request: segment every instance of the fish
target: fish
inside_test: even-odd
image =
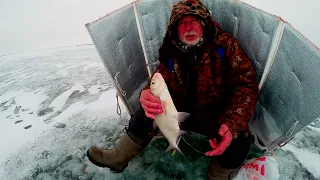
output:
[[[156,117],[153,123],[154,130],[157,126],[161,132],[169,142],[169,147],[166,149],[166,153],[171,150],[175,150],[184,155],[178,146],[180,139],[182,135],[187,133],[187,131],[180,130],[179,123],[185,121],[191,114],[184,112],[178,112],[174,104],[170,94],[168,88],[164,79],[160,73],[156,72],[152,77],[150,83],[150,91],[152,94],[160,99],[161,104],[163,112],[155,115]]]

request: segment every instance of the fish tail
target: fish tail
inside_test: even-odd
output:
[[[169,146],[166,150],[166,152],[170,151],[171,150],[176,150],[177,151],[185,157],[185,156],[177,145],[174,146],[170,145]]]
[[[182,152],[178,146],[174,149],[176,150],[182,155],[185,157],[185,156]]]

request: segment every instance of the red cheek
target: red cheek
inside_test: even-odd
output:
[[[203,28],[201,27],[195,27],[194,30],[198,35],[202,35],[203,31]]]
[[[178,28],[178,35],[181,37],[183,37],[185,30],[184,28]]]

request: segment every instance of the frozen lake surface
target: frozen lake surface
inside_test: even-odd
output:
[[[25,179],[41,179],[45,180],[56,179],[167,179],[206,179],[207,167],[210,159],[195,152],[183,143],[181,143],[182,151],[185,151],[186,159],[178,154],[172,157],[170,153],[164,152],[168,144],[166,140],[153,140],[145,151],[132,161],[124,172],[120,174],[114,174],[108,169],[97,167],[90,162],[86,156],[86,151],[90,146],[95,145],[106,148],[110,148],[114,146],[129,118],[128,114],[121,102],[122,113],[121,117],[116,114],[116,93],[111,79],[108,75],[94,47],[90,46],[72,47],[46,50],[0,57],[0,123],[0,179],[6,180]],[[302,131],[285,147],[275,152],[275,157],[279,164],[280,180],[293,180],[320,179],[320,130],[320,124],[319,119]]]

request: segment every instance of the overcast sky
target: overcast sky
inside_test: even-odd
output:
[[[111,11],[131,2],[132,0],[70,0],[0,0],[0,55],[22,52],[33,50],[80,44],[88,43],[92,43],[89,35],[85,27],[86,23],[91,22]],[[320,45],[320,35],[317,34],[320,32],[320,0],[242,0],[257,7],[265,10],[273,14],[279,15],[289,22],[306,36],[319,47]]]
[[[88,43],[92,43],[89,35],[85,27],[86,23],[91,22],[113,10],[133,1],[131,0],[50,0],[0,0],[0,55],[46,48],[65,46]]]

